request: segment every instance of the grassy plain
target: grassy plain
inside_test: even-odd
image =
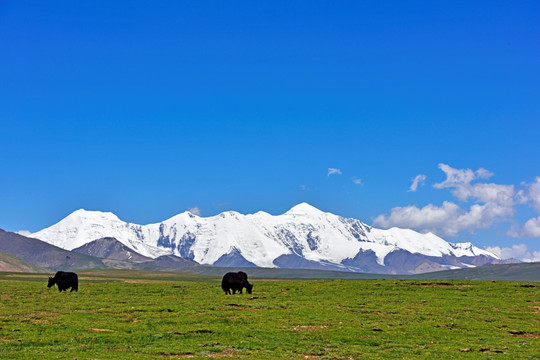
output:
[[[0,358],[5,359],[259,359],[422,359],[426,358],[495,359],[538,359],[540,355],[540,283],[453,280],[449,281],[403,280],[276,280],[250,279],[254,284],[253,294],[225,296],[220,288],[220,278],[206,275],[127,271],[80,271],[79,293],[60,293],[55,289],[46,289],[46,275],[0,273]]]

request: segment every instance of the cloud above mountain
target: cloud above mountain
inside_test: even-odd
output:
[[[507,235],[518,238],[520,237],[527,238],[533,238],[540,237],[540,215],[539,217],[533,218],[528,219],[521,228],[514,226],[509,230],[508,229]]]
[[[201,210],[198,206],[194,206],[196,207],[193,207],[187,210],[188,211],[193,214],[199,216],[203,215],[202,214]]]
[[[414,178],[412,183],[409,189],[410,192],[416,192],[419,186],[423,186],[427,176],[423,174],[419,174]]]
[[[525,183],[522,183],[526,189],[522,193],[522,202],[528,203],[540,214],[540,176],[538,176],[533,183],[529,184]]]
[[[446,164],[441,163],[438,168],[446,174],[446,179],[432,186],[436,189],[448,189],[453,197],[459,201],[443,201],[442,205],[429,204],[422,207],[412,205],[392,208],[388,214],[380,214],[373,219],[373,226],[385,228],[397,227],[410,228],[423,232],[432,232],[441,236],[457,236],[462,232],[489,228],[495,224],[512,219],[516,212],[516,204],[528,204],[540,213],[540,177],[536,178],[534,183],[530,184],[522,183],[523,189],[518,189],[513,185],[499,184],[485,181],[495,175],[490,171],[481,167],[477,170],[467,169],[456,169]],[[516,226],[512,227],[508,234],[515,237],[540,237],[540,217],[529,219],[522,227]],[[409,191],[416,191],[420,182],[425,180],[424,175],[418,175],[414,179]]]
[[[500,247],[496,246],[490,247],[486,247],[485,250],[489,251],[503,259],[507,259],[511,258],[518,259],[528,262],[536,262],[540,261],[540,251],[532,251],[524,244],[519,244],[517,245],[513,245],[510,247]]]
[[[363,184],[362,179],[355,177],[352,178],[353,183],[357,185],[361,185]]]
[[[342,175],[342,173],[340,169],[336,168],[328,168],[328,171],[327,176],[334,175]]]

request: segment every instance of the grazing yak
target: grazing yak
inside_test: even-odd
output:
[[[234,295],[238,290],[241,294],[244,287],[245,287],[248,294],[251,294],[252,292],[253,285],[248,282],[248,275],[244,272],[241,271],[237,273],[231,272],[225,274],[222,280],[222,288],[226,294],[231,294],[231,289]]]
[[[49,277],[48,283],[47,287],[49,288],[57,284],[59,291],[67,291],[67,289],[71,287],[71,291],[70,292],[74,291],[78,291],[78,277],[76,273],[72,272],[68,272],[58,271],[54,277]]]

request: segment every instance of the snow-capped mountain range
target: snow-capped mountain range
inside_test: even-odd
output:
[[[56,224],[35,233],[30,236],[68,250],[76,248],[101,238],[112,237],[140,254],[153,258],[163,255],[174,255],[191,259],[201,264],[228,266],[245,266],[307,268],[386,273],[414,273],[489,264],[499,260],[496,255],[467,243],[450,243],[431,233],[423,234],[407,229],[393,228],[385,230],[373,228],[355,219],[341,217],[318,209],[306,203],[301,203],[283,214],[275,216],[262,212],[245,215],[231,211],[211,217],[201,217],[189,212],[182,213],[160,223],[141,225],[124,222],[111,212],[77,210]]]

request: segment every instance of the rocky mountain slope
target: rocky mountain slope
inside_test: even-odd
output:
[[[136,263],[148,261],[153,259],[139,254],[117,240],[111,237],[106,237],[92,241],[72,250],[74,252],[91,256],[116,260],[127,261]]]
[[[38,267],[53,270],[87,269],[102,268],[109,267],[103,264],[101,259],[83,254],[74,253],[34,238],[30,238],[14,233],[5,231],[0,229],[0,250],[25,261]]]
[[[0,251],[0,272],[25,272],[42,273],[47,271],[46,269],[36,266],[30,263],[12,255],[3,251]]]

